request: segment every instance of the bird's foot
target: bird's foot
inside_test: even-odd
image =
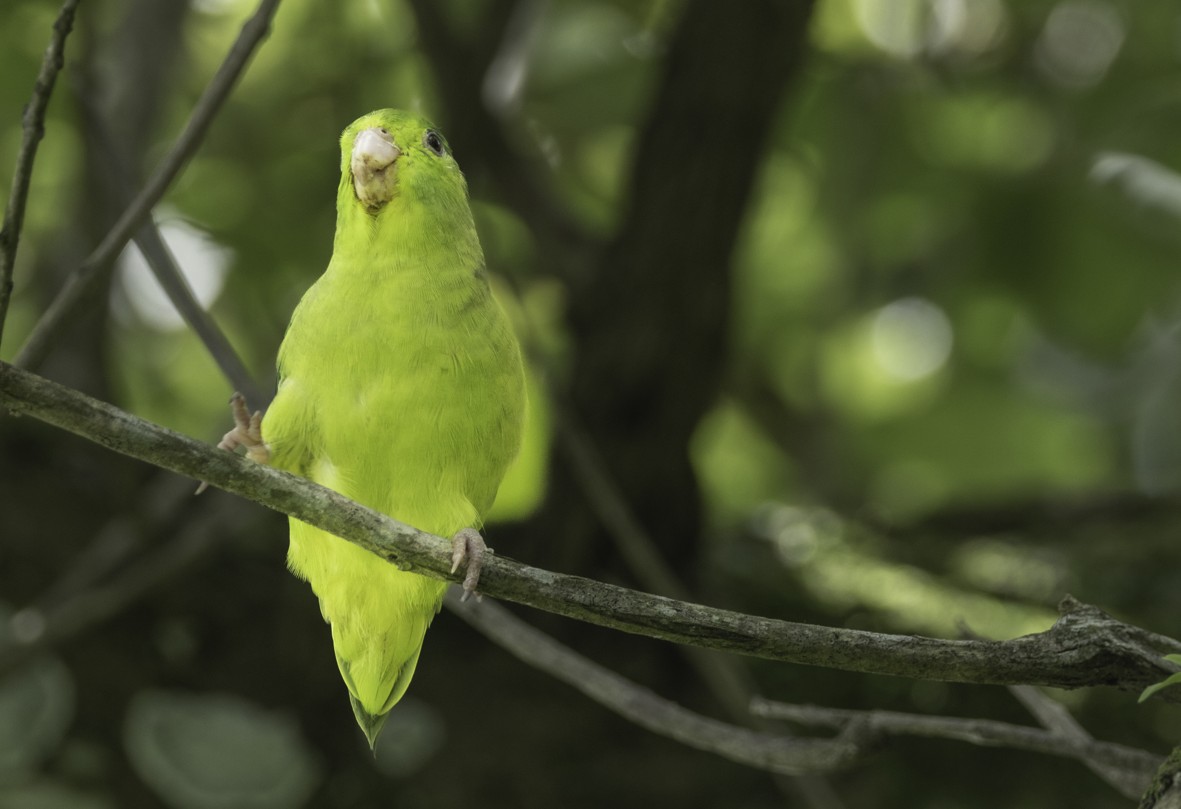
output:
[[[240,447],[245,447],[247,458],[260,463],[270,463],[270,450],[262,438],[261,431],[262,411],[256,411],[251,413],[242,394],[235,391],[230,401],[231,408],[235,424],[234,428],[225,434],[216,447],[233,453]],[[202,493],[209,484],[202,481],[195,494]]]
[[[218,444],[218,448],[232,452],[236,451],[238,447],[245,447],[247,457],[259,463],[268,463],[270,459],[270,450],[262,438],[261,431],[262,411],[249,412],[244,395],[236,392],[230,400],[235,425],[233,429],[226,433]]]
[[[452,565],[451,572],[455,573],[461,565],[466,565],[466,574],[462,584],[464,593],[461,600],[466,601],[474,594],[479,602],[483,597],[476,591],[485,557],[493,552],[487,546],[480,533],[475,528],[466,528],[457,532],[452,538]]]

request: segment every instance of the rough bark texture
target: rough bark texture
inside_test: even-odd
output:
[[[524,565],[502,555],[486,560],[480,585],[484,593],[589,623],[659,639],[769,659],[860,672],[903,676],[914,679],[989,684],[1035,684],[1066,688],[1107,685],[1135,691],[1161,679],[1168,669],[1160,660],[1162,652],[1181,650],[1181,643],[1120,622],[1067,596],[1060,606],[1062,617],[1047,631],[1006,641],[946,640],[795,623],[743,614],[671,599]],[[359,505],[310,481],[227,454],[9,365],[0,363],[0,405],[84,437],[109,449],[199,479],[301,519],[355,543],[399,566],[436,578],[460,579],[451,569],[449,543]],[[1164,689],[1161,698],[1181,702],[1181,689]]]
[[[1174,750],[1160,767],[1152,784],[1143,796],[1139,805],[1139,809],[1181,809],[1181,748]]]

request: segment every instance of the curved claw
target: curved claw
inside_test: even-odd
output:
[[[235,427],[225,434],[217,446],[221,449],[233,452],[240,446],[246,448],[246,456],[257,462],[268,463],[270,459],[270,451],[262,437],[261,431],[262,411],[249,412],[245,398],[242,394],[235,392],[230,401]]]
[[[461,565],[466,565],[466,574],[462,584],[464,592],[461,601],[466,601],[474,594],[479,601],[483,598],[476,590],[485,556],[493,552],[487,546],[479,532],[473,528],[465,528],[456,533],[452,538],[452,565],[451,572],[455,573]]]
[[[262,438],[261,431],[262,411],[256,411],[251,413],[242,394],[236,391],[231,398],[230,403],[235,425],[217,444],[217,448],[234,453],[238,447],[246,447],[246,457],[260,463],[270,463],[270,450]],[[202,481],[194,494],[199,496],[208,486],[208,482]]]

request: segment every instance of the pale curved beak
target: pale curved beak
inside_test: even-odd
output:
[[[396,190],[396,161],[401,153],[395,144],[391,135],[384,128],[369,128],[358,133],[353,146],[350,165],[356,197],[369,209],[376,210],[391,200]]]

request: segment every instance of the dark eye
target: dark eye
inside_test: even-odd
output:
[[[436,132],[432,130],[427,130],[424,135],[423,141],[425,146],[437,155],[441,156],[445,154],[445,145],[441,136]]]

